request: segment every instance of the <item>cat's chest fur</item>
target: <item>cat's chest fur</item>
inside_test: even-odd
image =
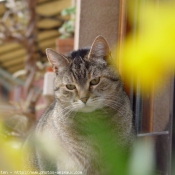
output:
[[[53,148],[54,155],[53,156],[55,160],[55,166],[57,171],[68,171],[73,172],[82,170],[83,168],[80,162],[76,160],[76,158],[72,153],[77,149],[71,147],[74,146],[75,146],[74,143],[68,139],[69,138],[71,134],[67,131],[65,132],[63,128],[58,125],[57,128],[54,128],[53,125],[51,126],[42,128],[42,132],[39,127],[38,129],[38,133],[40,137],[47,138],[48,146],[48,148]],[[42,166],[44,167],[41,168],[45,170],[46,167]],[[80,147],[82,146],[80,145],[79,145]],[[78,144],[77,142],[76,144]],[[74,149],[74,151],[72,150]],[[42,163],[42,160],[41,161]]]
[[[102,120],[100,119],[107,120],[110,116],[106,112],[101,110],[89,113],[76,113],[68,116],[64,116],[66,119],[61,118],[56,111],[62,109],[57,107],[53,113],[52,111],[48,117],[47,115],[47,119],[44,123],[42,120],[38,123],[35,134],[37,132],[40,137],[42,136],[49,139],[46,141],[55,146],[57,151],[55,152],[56,158],[56,164],[57,170],[62,171],[71,171],[69,172],[81,171],[85,174],[101,174],[102,166],[98,163],[102,162],[98,160],[100,157],[101,151],[97,139],[102,133],[100,133],[101,127],[97,121]],[[98,120],[93,118],[97,116]]]

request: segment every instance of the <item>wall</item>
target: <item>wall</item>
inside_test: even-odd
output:
[[[77,0],[77,11],[75,39],[75,49],[79,48],[80,47],[90,46],[95,38],[96,36],[101,35],[107,40],[110,46],[112,46],[116,43],[118,34],[118,20],[119,16],[118,14],[119,4],[118,0]]]

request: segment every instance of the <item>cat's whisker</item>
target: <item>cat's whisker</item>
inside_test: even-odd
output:
[[[63,108],[66,109],[70,109],[68,108],[76,109],[76,108],[81,106],[82,105],[78,102],[73,102],[72,104],[67,107]]]
[[[62,121],[66,119],[67,117],[66,116],[70,114],[72,111],[73,113],[73,109],[72,105],[70,105],[66,107],[62,110],[61,109],[60,116],[62,116],[61,119]]]
[[[73,103],[72,105],[68,106],[61,112],[64,113],[62,114],[65,121],[66,119],[68,119],[69,117],[68,115],[70,115],[73,111],[75,114],[74,115],[76,114],[76,112],[75,109],[77,109],[78,105],[80,104],[78,102]],[[71,117],[73,117],[72,115]],[[66,112],[66,113],[65,112]],[[63,114],[64,114],[64,115]]]
[[[108,105],[104,105],[107,106],[115,110],[116,110],[116,107],[114,106]],[[125,115],[120,111],[119,110],[116,112],[122,116]]]
[[[65,112],[69,112],[67,111],[71,110],[72,106],[67,106],[69,107],[65,107],[60,113],[63,115],[65,115]]]
[[[107,99],[104,100],[106,105],[107,103],[108,105],[108,101],[110,105],[115,105],[115,107],[120,107],[118,108],[125,107],[126,107],[123,103],[119,101],[115,101]]]
[[[72,108],[70,108],[70,109],[65,111],[63,115],[63,117],[64,117],[70,113],[72,112]]]
[[[56,73],[53,86],[58,88],[54,93],[55,97],[54,103],[43,114],[37,125],[32,133],[43,136],[47,135],[50,143],[60,151],[58,157],[52,161],[50,155],[42,151],[44,147],[32,147],[32,154],[29,154],[29,162],[32,162],[31,168],[36,165],[36,169],[42,170],[54,165],[56,170],[68,170],[66,171],[78,170],[82,171],[84,175],[101,174],[113,174],[108,172],[108,168],[104,172],[105,166],[100,166],[104,164],[100,159],[105,158],[103,146],[100,142],[98,144],[98,138],[103,133],[94,132],[93,125],[93,116],[105,121],[108,120],[111,127],[111,135],[119,135],[124,141],[121,142],[121,146],[129,143],[129,138],[132,131],[130,126],[131,126],[132,113],[129,104],[129,100],[123,91],[122,88],[118,73],[107,63],[106,58],[109,52],[109,47],[104,38],[100,35],[93,43],[90,49],[81,49],[69,53],[65,56],[56,52],[51,49],[46,50],[48,58],[53,68]],[[79,99],[89,97],[85,104]],[[115,129],[119,126],[120,133]]]
[[[123,116],[125,114],[125,110],[127,107],[118,101],[111,100],[107,99],[94,98],[92,101],[92,104],[96,104],[98,102],[105,102],[105,104],[103,104],[103,105],[113,109],[116,110],[118,108],[120,108],[120,110],[117,110],[118,113]]]
[[[122,104],[117,101],[111,100],[104,98],[94,98],[92,101],[92,103],[101,102],[106,102],[104,103],[109,102],[113,104],[121,105]]]

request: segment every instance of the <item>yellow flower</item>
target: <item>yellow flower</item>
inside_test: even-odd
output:
[[[160,4],[156,8],[155,5],[149,3],[149,4],[140,7],[138,15],[135,20],[133,16],[135,9],[129,6],[129,15],[131,18],[132,23],[136,22],[137,27],[138,29],[136,35],[130,34],[122,44],[120,50],[118,47],[117,52],[122,51],[120,58],[122,62],[122,72],[126,79],[127,80],[134,80],[135,86],[137,82],[139,82],[142,90],[147,91],[151,89],[153,85],[155,86],[163,84],[164,77],[169,75],[175,67],[175,4],[169,3],[164,3]]]
[[[25,156],[25,152],[22,151],[22,145],[20,140],[18,139],[7,138],[3,133],[4,131],[1,120],[0,123],[0,146],[1,144],[0,151],[0,158],[1,156],[0,163],[0,169],[2,172],[0,173],[7,173],[8,171],[8,174],[14,174],[16,170],[17,171],[21,171],[25,169],[24,168],[23,160]],[[30,170],[32,170],[31,168]]]

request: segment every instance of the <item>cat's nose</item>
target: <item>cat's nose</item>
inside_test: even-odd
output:
[[[85,105],[88,100],[88,97],[84,97],[79,99],[84,103]]]

